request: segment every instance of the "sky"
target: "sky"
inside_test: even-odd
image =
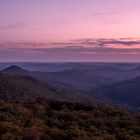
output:
[[[48,62],[61,61],[65,61],[104,62],[102,61],[109,62],[111,61],[116,62],[140,62],[140,0],[0,0],[0,61],[39,61]]]

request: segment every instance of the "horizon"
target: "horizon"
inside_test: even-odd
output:
[[[6,61],[4,62],[12,61],[43,62],[130,62],[134,63],[136,62],[140,62],[140,34],[139,30],[140,20],[139,16],[140,12],[140,0],[117,0],[119,1],[111,0],[100,1],[96,0],[92,1],[93,0],[76,0],[78,1],[70,0],[60,0],[59,2],[56,0],[51,1],[49,0],[39,0],[41,1],[35,0],[28,1],[20,0],[22,1],[15,0],[11,1],[7,0],[5,1],[0,1],[0,17],[1,21],[0,26],[0,61]]]
[[[127,62],[122,61],[118,62],[120,61],[105,61],[107,62],[103,61],[10,61],[12,62],[8,61],[0,61],[0,64],[4,64],[2,63],[9,64],[7,63],[15,65],[14,64],[14,63],[18,64],[19,63],[35,63],[46,64],[53,63],[51,64],[55,63],[53,64],[57,63],[55,64],[59,63],[57,64],[62,63],[100,63],[98,64],[105,63],[114,63],[129,64],[139,64],[140,62],[136,62],[132,61],[133,62],[129,62],[125,61]]]

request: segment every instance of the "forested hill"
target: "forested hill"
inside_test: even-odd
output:
[[[31,98],[26,100],[18,101],[0,101],[0,136],[1,140],[140,140],[140,116],[138,115],[131,114],[123,110],[109,106],[101,106],[94,104],[88,104],[77,102],[73,102],[50,100],[42,98]]]

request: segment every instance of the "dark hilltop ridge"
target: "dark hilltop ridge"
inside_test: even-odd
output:
[[[7,73],[11,73],[14,72],[12,73],[18,72],[22,72],[20,73],[25,72],[26,72],[28,71],[16,65],[11,65],[11,66],[1,71],[1,72],[5,73],[3,72]]]

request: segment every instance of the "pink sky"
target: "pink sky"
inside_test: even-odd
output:
[[[0,3],[0,54],[4,53],[8,55],[0,55],[0,61],[7,61],[11,60],[16,61],[18,56],[20,61],[24,61],[25,57],[32,61],[45,61],[50,60],[54,61],[58,60],[62,61],[64,59],[63,56],[60,60],[60,55],[62,55],[62,52],[54,52],[48,57],[42,56],[42,52],[39,52],[35,50],[30,51],[26,49],[26,53],[20,53],[19,48],[33,49],[34,48],[53,48],[66,47],[76,45],[71,40],[83,39],[96,39],[105,38],[111,39],[130,38],[129,41],[131,40],[137,41],[140,36],[140,0],[28,0],[1,0]],[[107,54],[103,54],[98,51],[98,56],[91,56],[97,52],[92,52],[90,58],[85,55],[83,59],[83,53],[81,56],[77,53],[77,58],[75,53],[73,53],[74,61],[98,61],[102,60],[109,61],[113,60],[113,55],[114,53],[114,61],[140,61],[139,52],[128,52],[120,52],[112,53],[108,59]],[[140,43],[129,45],[124,45],[124,43],[114,44],[109,44],[104,47],[119,48],[131,48],[140,48]],[[90,45],[90,47],[97,47],[95,44],[94,45]],[[37,45],[33,45],[33,41],[34,44],[45,43]],[[69,56],[66,52],[63,55]],[[15,42],[15,45],[9,44]],[[70,43],[66,45],[63,42]],[[62,44],[57,45],[60,41]],[[28,54],[33,56],[27,57]],[[7,57],[10,53],[11,57]],[[77,46],[82,45],[80,44],[76,44]],[[82,44],[83,47],[88,47],[86,46]],[[51,43],[57,43],[55,45]],[[70,57],[69,59],[66,61],[70,61]],[[24,43],[27,42],[26,46]],[[16,52],[13,50],[17,49]],[[9,50],[6,48],[10,48]],[[72,55],[71,53],[69,57]],[[34,58],[38,57],[38,59]]]

